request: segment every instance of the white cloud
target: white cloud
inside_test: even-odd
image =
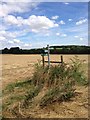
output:
[[[12,26],[13,27],[14,26],[21,29],[22,28],[23,30],[23,27],[26,31],[28,28],[28,32],[32,31],[33,32],[35,33],[42,32],[42,33],[47,30],[51,28],[58,27],[59,25],[54,21],[49,19],[48,17],[44,16],[40,16],[32,15],[30,16],[26,19],[22,18],[24,17],[18,16],[16,17],[12,15],[8,15],[4,17],[4,23],[8,26]],[[11,33],[11,36],[16,34],[17,33],[13,33],[12,35]]]
[[[68,5],[70,3],[66,2],[64,4]]]
[[[74,36],[75,38],[79,38],[79,36]]]
[[[83,39],[81,36],[80,40],[82,41]]]
[[[89,20],[85,19],[83,19],[81,20],[77,22],[76,21],[76,25],[81,25],[87,22]]]
[[[22,46],[27,47],[31,47],[32,45],[28,43],[26,43]]]
[[[45,36],[50,36],[50,34],[48,33],[46,33]]]
[[[55,15],[57,16],[52,16],[52,19],[55,20],[59,18],[59,16]]]
[[[61,35],[59,34],[61,33],[56,33],[57,36]]]
[[[8,48],[13,47],[17,47],[15,46],[22,48],[28,48],[32,46],[30,43],[26,43],[21,41],[22,40],[17,39],[13,39],[8,41],[7,41],[3,43],[3,47],[7,46]]]
[[[78,38],[81,42],[83,39],[83,37],[75,36],[73,37]]]
[[[66,37],[68,35],[66,34],[57,32],[56,34],[57,36]]]
[[[5,30],[1,30],[0,32],[0,36],[2,36],[6,34],[6,31]]]
[[[1,36],[0,37],[0,41],[2,41],[6,40],[5,37]]]
[[[7,25],[17,25],[19,27],[23,25],[24,25],[24,19],[23,18],[19,16],[20,17],[16,17],[12,15],[8,15],[4,17],[4,20]]]
[[[9,16],[5,17],[5,22],[6,20],[7,24],[12,25],[17,25],[18,27],[21,26],[28,26],[31,31],[37,33],[43,30],[46,30],[54,27],[58,27],[59,25],[55,23],[56,22],[51,20],[45,16],[40,16],[32,15],[28,17],[30,18],[24,19],[21,17],[17,17],[17,18],[11,15],[7,15]]]
[[[17,39],[12,40],[15,42],[13,43],[21,43],[21,41]]]
[[[66,37],[67,35],[68,34],[63,34],[60,36]]]
[[[38,30],[43,29],[47,29],[55,27],[58,27],[58,24],[56,24],[51,20],[45,16],[39,16],[31,15],[26,22],[27,25],[31,25],[29,26],[34,30],[40,29]]]
[[[10,40],[9,39],[8,43],[13,44],[14,44],[14,42]]]
[[[18,1],[16,2],[16,0],[12,0],[9,3],[8,0],[5,3],[1,1],[1,3],[0,3],[0,15],[1,17],[7,16],[9,14],[17,12],[17,13],[24,13],[24,12],[30,11],[32,8],[35,8],[39,4],[39,2],[34,2],[31,0],[30,1],[28,0],[31,3],[25,2],[25,0],[23,0],[24,2],[21,2],[20,1],[18,2]],[[26,1],[27,1],[27,0]]]
[[[68,21],[72,21],[72,19],[68,19]]]
[[[24,3],[22,2],[26,3],[29,2],[33,2],[33,0],[3,0],[3,3],[4,2],[16,3],[14,2],[18,3],[17,2],[19,3],[20,2]],[[2,2],[2,0],[0,0],[0,2]],[[37,2],[37,0],[34,1]],[[44,0],[39,0],[42,1]]]
[[[21,44],[24,43],[20,41],[22,40],[17,39],[13,39],[11,40],[7,40],[6,42],[11,44],[15,44],[13,45],[17,44]]]
[[[18,24],[18,20],[12,15],[9,15],[5,17],[5,22],[7,22],[9,24],[16,24],[17,25]]]
[[[16,39],[14,38],[18,37],[25,35],[27,32],[24,30],[20,31],[16,31],[12,32],[13,31],[7,31],[4,30],[0,31],[0,37],[4,37],[6,39]]]
[[[62,24],[62,25],[66,23],[62,20],[58,23],[61,24]]]

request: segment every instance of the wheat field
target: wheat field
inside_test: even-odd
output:
[[[34,68],[34,64],[37,63],[37,62],[42,60],[42,59],[41,55],[8,55],[4,54],[6,55],[2,55],[2,65],[1,63],[2,67],[2,83],[3,87],[4,87],[9,83],[22,80],[23,79],[25,79],[32,76],[33,70]],[[64,62],[69,63],[71,58],[72,58],[76,55],[63,55],[63,58]],[[88,55],[78,55],[79,57],[79,59],[83,60],[87,60],[85,61],[86,63],[86,67],[85,69],[89,68],[88,67],[87,62],[88,64]],[[50,55],[50,60],[60,61],[60,55]],[[45,56],[45,60],[47,60],[47,56]]]

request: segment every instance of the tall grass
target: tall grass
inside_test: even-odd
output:
[[[41,99],[40,103],[39,103],[41,107],[43,107],[53,102],[58,101],[69,100],[73,95],[74,97],[75,89],[75,85],[86,85],[88,83],[85,76],[84,76],[83,72],[84,72],[81,68],[83,64],[83,61],[80,61],[76,55],[71,61],[73,63],[69,64],[64,63],[60,65],[61,64],[57,65],[50,65],[50,67],[46,66],[43,68],[42,64],[39,62],[35,65],[35,69],[32,79],[32,83],[34,86],[38,86],[42,88],[45,87],[47,88],[47,90],[45,94]],[[32,93],[30,93],[26,96],[31,96]],[[33,95],[32,99],[34,97]],[[28,98],[29,100],[29,97]]]
[[[27,81],[15,83],[11,85],[8,86],[4,92],[6,91],[6,93],[11,92],[15,93],[14,92],[14,89],[18,87],[19,88],[24,88],[23,90],[27,89],[25,93],[24,94],[25,97],[23,97],[23,106],[26,107],[30,105],[32,105],[33,99],[35,99],[36,95],[37,97],[39,93],[42,92],[43,88],[47,89],[46,90],[44,95],[42,96],[41,97],[38,104],[42,108],[54,102],[58,101],[58,102],[70,100],[70,98],[74,96],[75,94],[76,85],[87,85],[88,83],[87,79],[86,78],[83,73],[84,73],[84,70],[82,70],[83,62],[84,61],[79,60],[77,56],[75,56],[75,57],[71,59],[71,63],[69,64],[64,63],[62,64],[54,65],[50,65],[50,67],[49,67],[46,65],[43,69],[43,67],[41,63],[42,62],[38,62],[35,66],[33,75],[31,79]],[[21,100],[22,100],[22,97],[18,98]],[[17,99],[16,97],[15,100]],[[28,89],[28,93],[27,91]]]

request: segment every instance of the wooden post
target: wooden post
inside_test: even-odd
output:
[[[49,45],[47,45],[48,51],[48,67],[50,67],[50,54]]]
[[[43,53],[42,57],[43,69],[45,64],[44,58],[44,55]]]
[[[61,63],[63,63],[63,56],[61,54]]]

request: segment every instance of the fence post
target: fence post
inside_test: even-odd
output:
[[[48,67],[50,67],[50,54],[49,45],[47,45],[48,51]]]
[[[42,55],[42,56],[43,68],[44,68],[45,63],[44,59],[44,55]]]
[[[63,63],[63,56],[61,54],[61,63]]]

